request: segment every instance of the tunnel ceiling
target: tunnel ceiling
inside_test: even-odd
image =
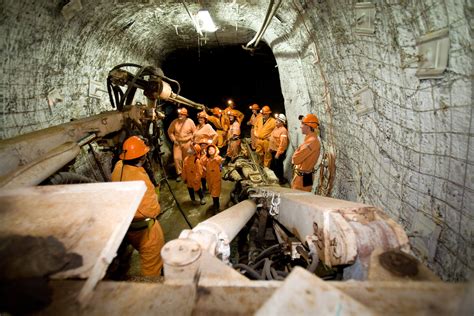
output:
[[[137,46],[145,49],[148,57],[160,60],[170,52],[177,49],[201,46],[210,47],[232,45],[245,45],[255,34],[262,24],[270,1],[244,1],[240,0],[228,1],[160,1],[156,0],[142,1],[126,1],[120,0],[113,3],[106,1],[95,2],[95,1],[82,0],[82,10],[76,12],[69,23],[79,23],[81,29],[86,33],[94,29],[101,28],[105,33],[103,40],[107,41],[118,40],[135,43]],[[202,8],[208,9],[218,29],[215,33],[204,33],[202,37],[196,31],[188,11],[191,15],[196,14]],[[283,25],[283,18],[277,15],[268,28],[267,32],[271,32],[276,27]],[[63,7],[63,2],[56,7],[61,11]],[[283,5],[279,12],[284,12]]]

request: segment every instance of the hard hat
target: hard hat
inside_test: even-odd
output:
[[[203,112],[200,112],[197,114],[197,118],[201,118],[208,119],[208,116],[206,112],[205,111],[201,111]]]
[[[198,144],[194,144],[194,149],[196,153],[197,154],[199,155],[201,151],[201,146]]]
[[[255,103],[256,104],[253,104],[248,108],[252,110],[257,110],[257,112],[260,108],[259,105]]]
[[[119,156],[120,159],[126,160],[130,160],[138,158],[144,155],[149,152],[150,148],[147,146],[142,138],[138,136],[132,136],[127,139],[124,142],[122,147],[123,151],[122,152]]]
[[[178,110],[178,114],[184,115],[188,116],[188,110],[185,108],[181,108],[179,109]]]
[[[280,121],[284,124],[288,123],[287,122],[286,116],[284,114],[280,113],[281,114],[275,114],[275,118]]]
[[[221,114],[222,112],[222,110],[220,108],[216,107],[215,106],[212,110],[212,113],[215,115]]]
[[[219,150],[216,145],[212,144],[211,144],[207,146],[206,149],[206,153],[208,153],[208,152],[211,147],[215,149],[215,154],[217,155],[219,154]]]
[[[319,120],[316,115],[312,114],[308,114],[302,119],[302,123],[303,123],[313,128],[318,128],[319,124]]]
[[[272,112],[269,106],[267,105],[263,106],[263,107],[261,111],[261,113],[265,114],[269,114],[272,113]]]
[[[230,116],[236,117],[238,116],[237,111],[232,109],[232,110],[227,111],[227,115]]]

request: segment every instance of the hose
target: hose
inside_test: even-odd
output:
[[[262,279],[258,272],[253,269],[247,265],[243,264],[236,264],[235,266],[234,264],[234,269],[241,269],[245,271],[250,276],[254,279],[257,280],[262,280]]]
[[[278,250],[280,249],[280,245],[278,244],[276,244],[268,248],[263,251],[255,258],[255,262],[257,262],[269,255],[276,251],[274,250]]]
[[[54,185],[67,184],[92,183],[98,182],[96,180],[71,172],[61,172],[52,176],[49,181]]]
[[[314,273],[319,263],[319,258],[317,253],[312,251],[310,252],[311,256],[311,264],[307,267],[307,271]]]
[[[270,1],[265,17],[262,25],[258,32],[255,35],[245,46],[244,49],[248,49],[257,39],[260,36],[271,13],[274,2],[274,0],[270,0]]]

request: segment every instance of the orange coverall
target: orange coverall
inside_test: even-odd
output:
[[[231,108],[230,106],[226,108],[223,113],[228,117],[227,113],[232,110],[236,112],[237,116],[236,115],[236,120],[241,124],[243,120],[245,115],[241,112],[236,109]]]
[[[260,161],[264,160],[263,161],[264,166],[269,167],[271,159],[271,154],[269,151],[269,139],[272,132],[275,127],[276,121],[273,117],[269,117],[264,124],[263,119],[263,115],[259,115],[256,120],[255,128],[254,129],[254,133],[257,139],[256,146],[256,152],[260,158]]]
[[[311,173],[314,179],[314,167],[319,157],[321,144],[316,133],[311,133],[306,136],[304,142],[300,145],[294,153],[292,157],[292,162],[295,168],[295,174],[291,186],[292,189],[296,189],[310,192],[312,188],[312,185],[308,186],[303,186],[303,176],[297,174],[298,172],[307,173]]]
[[[203,172],[203,168],[201,164],[201,161],[198,156],[194,155],[191,156],[187,156],[184,160],[182,177],[186,184],[188,188],[193,188],[194,191],[198,191],[201,187],[201,179]]]
[[[228,133],[228,145],[227,156],[231,158],[232,159],[236,158],[239,154],[240,152],[240,148],[241,140],[238,138],[241,134],[239,122],[235,121],[234,121],[230,127]]]
[[[186,156],[191,144],[196,127],[194,123],[191,119],[187,118],[183,120],[177,119],[173,120],[168,129],[168,134],[170,138],[173,143],[173,155],[176,171],[179,176],[182,172],[183,161]]]
[[[257,139],[254,133],[255,127],[256,122],[257,118],[260,114],[252,114],[252,115],[249,121],[249,125],[251,125],[251,133],[250,131],[251,139],[251,145],[252,149],[256,150],[256,145]]]
[[[216,147],[221,148],[226,145],[227,141],[227,132],[230,126],[229,118],[225,115],[221,115],[221,117],[220,118],[215,116],[208,116],[208,121],[213,124],[216,129],[216,131],[218,135]]]
[[[216,144],[218,136],[216,132],[212,127],[210,124],[207,123],[201,126],[199,125],[197,126],[193,136],[193,142],[200,145],[203,150],[207,145],[211,144]]]
[[[280,179],[280,183],[284,179],[283,170],[283,162],[286,156],[285,153],[288,146],[288,132],[284,125],[277,127],[272,131],[270,138],[269,145],[270,154],[271,159],[269,164],[276,175]],[[275,158],[278,154],[279,158]],[[272,157],[274,153],[275,157]]]
[[[220,166],[223,160],[223,158],[217,154],[215,154],[214,157],[207,157],[206,170],[206,178],[209,190],[211,197],[215,198],[220,196],[221,190],[221,175]]]
[[[142,230],[136,231],[128,231],[126,237],[129,242],[140,254],[142,274],[146,276],[160,275],[163,264],[160,252],[164,244],[164,237],[162,229],[156,218],[160,212],[160,206],[155,191],[155,189],[148,176],[144,168],[128,165],[123,165],[123,161],[119,160],[115,166],[111,177],[113,182],[122,181],[133,181],[142,180],[145,182],[147,189],[143,198],[134,216],[133,221],[139,221],[147,218],[151,218],[155,219],[152,226]]]

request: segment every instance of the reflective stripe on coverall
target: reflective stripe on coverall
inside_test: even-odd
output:
[[[264,160],[263,161],[264,166],[268,167],[270,163],[271,159],[271,155],[269,151],[269,138],[272,132],[276,125],[276,121],[273,117],[269,117],[264,124],[263,119],[263,115],[259,115],[256,120],[255,128],[254,133],[257,139],[256,144],[256,152],[260,158],[260,161]]]
[[[193,188],[194,191],[198,191],[201,187],[201,179],[203,170],[200,159],[195,155],[187,156],[184,160],[182,177],[188,188]]]
[[[213,124],[216,129],[218,136],[216,147],[221,148],[227,144],[227,132],[230,126],[230,123],[226,115],[222,115],[220,118],[215,116],[208,116],[208,121]]]
[[[320,153],[320,149],[321,145],[318,137],[316,131],[307,135],[306,136],[304,141],[297,149],[294,153],[292,157],[292,161],[297,171],[307,173],[313,173],[315,165],[319,157]],[[300,176],[295,173],[291,186],[292,189],[296,189],[310,192],[313,186],[303,186],[303,176]],[[314,177],[314,173],[312,176]]]
[[[196,127],[194,123],[191,119],[187,118],[185,120],[175,119],[170,125],[168,129],[168,134],[170,138],[173,143],[173,155],[176,171],[179,176],[182,172],[183,161],[187,154],[188,150],[191,144]]]
[[[228,145],[227,156],[233,159],[239,155],[240,151],[240,147],[241,141],[238,137],[239,137],[241,133],[240,128],[240,124],[236,121],[234,121],[230,127],[228,133]]]
[[[156,219],[151,227],[138,231],[131,231],[127,232],[126,237],[129,242],[140,254],[142,274],[146,276],[160,275],[163,264],[160,252],[164,244],[164,237],[162,229],[158,221]],[[142,180],[145,182],[147,189],[143,198],[136,212],[133,220],[143,220],[146,218],[156,218],[160,212],[160,208],[153,184],[151,182],[144,168],[127,165],[123,165],[123,161],[121,160],[116,163],[111,177],[113,182],[122,181],[133,181]]]
[[[221,192],[221,175],[220,166],[222,162],[223,158],[215,153],[214,157],[207,157],[206,170],[206,179],[211,197],[219,197]]]

